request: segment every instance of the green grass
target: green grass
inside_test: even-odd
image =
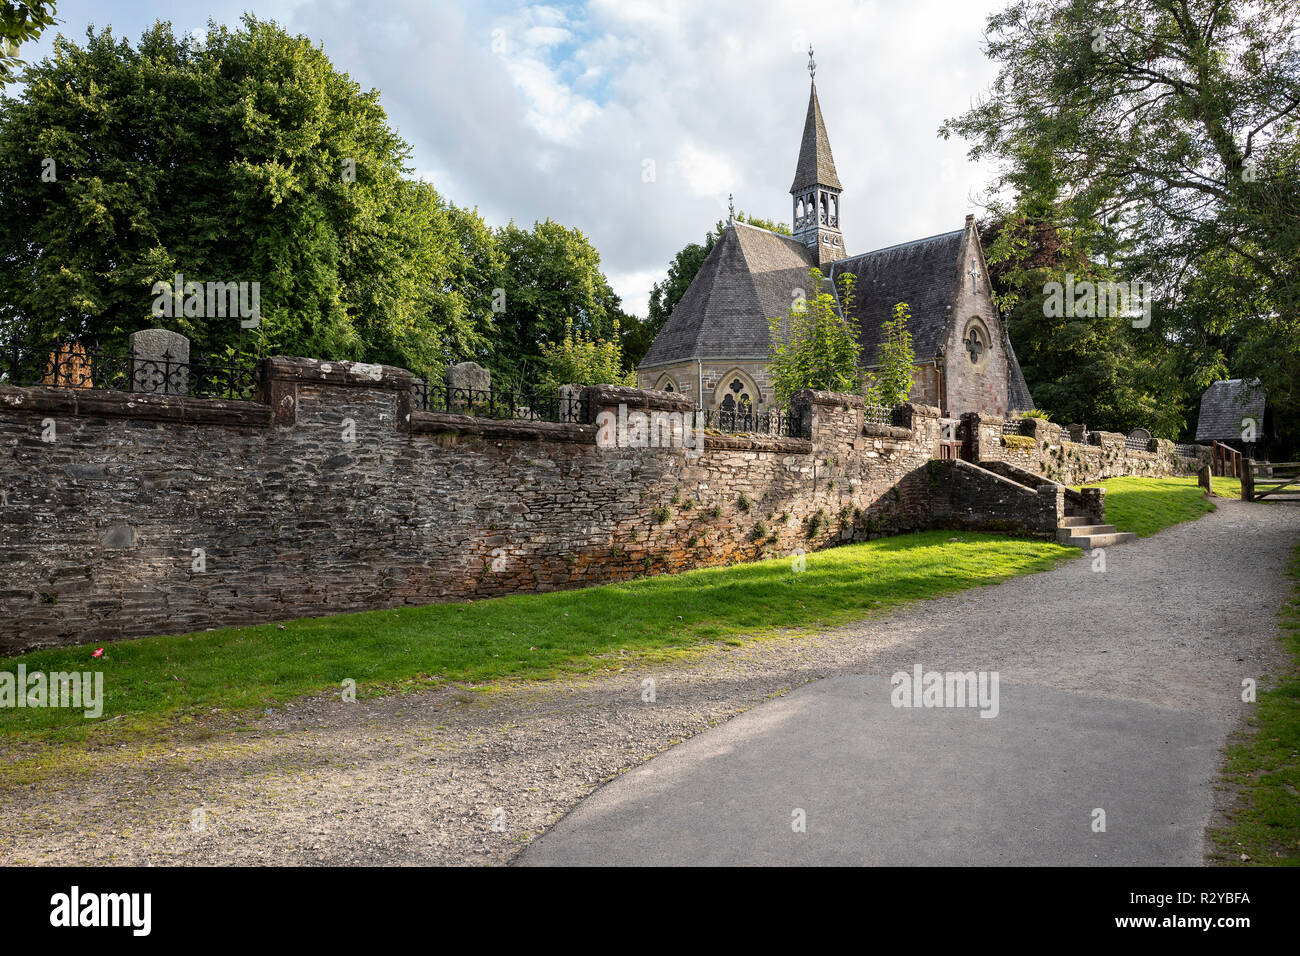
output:
[[[693,652],[708,643],[736,643],[782,631],[808,629],[855,620],[896,605],[1047,569],[1079,551],[1042,541],[972,533],[922,532],[807,554],[805,571],[796,574],[789,558],[662,576],[582,590],[305,619],[290,622],[115,642],[98,661],[91,658],[92,645],[41,651],[0,661],[0,671],[13,671],[21,660],[30,671],[104,670],[106,699],[102,718],[88,721],[77,710],[0,708],[0,734],[18,740],[66,743],[87,738],[124,739],[207,717],[212,712],[271,706],[302,695],[339,691],[342,680],[355,679],[359,695],[423,689],[440,680],[476,684],[514,678],[548,678],[564,673],[615,670],[640,661],[661,660]]]
[[[1242,865],[1300,865],[1300,544],[1295,547],[1287,573],[1293,584],[1291,599],[1279,612],[1282,640],[1290,660],[1277,687],[1259,692],[1255,712],[1249,722],[1251,734],[1228,748],[1223,777],[1237,791],[1238,801],[1225,826],[1210,833],[1223,863]]]
[[[1106,522],[1121,531],[1136,533],[1140,537],[1146,537],[1175,524],[1195,519],[1215,509],[1213,501],[1205,497],[1194,478],[1161,478],[1125,477],[1090,482],[1090,486],[1100,486],[1106,489]],[[1240,485],[1237,479],[1214,478],[1213,484],[1216,494],[1225,497],[1240,497]]]

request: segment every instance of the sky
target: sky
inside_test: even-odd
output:
[[[81,41],[90,23],[133,41],[156,19],[170,20],[178,34],[204,29],[209,19],[233,26],[246,10],[310,38],[364,89],[377,88],[391,124],[412,147],[411,166],[452,202],[477,209],[491,225],[551,219],[582,229],[601,253],[603,269],[627,311],[644,317],[651,284],[663,278],[675,252],[726,218],[729,194],[739,211],[790,223],[791,186],[809,94],[808,47],[814,45],[818,93],[843,190],[841,222],[848,252],[853,254],[960,228],[967,212],[976,212],[992,171],[967,160],[967,143],[937,137],[939,124],[969,108],[995,77],[996,65],[983,56],[983,23],[1005,0],[592,0],[567,3],[476,2],[469,0],[258,0],[163,3],[156,0],[58,0],[59,32]],[[20,52],[29,61],[50,51],[54,30]]]

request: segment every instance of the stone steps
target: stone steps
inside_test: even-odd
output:
[[[1066,517],[1058,527],[1058,541],[1063,544],[1080,547],[1086,550],[1127,543],[1136,539],[1136,533],[1120,532],[1115,526],[1107,524],[1088,524],[1086,518]]]

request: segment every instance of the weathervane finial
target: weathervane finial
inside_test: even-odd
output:
[[[733,225],[735,221],[734,195],[729,193],[729,220]]]
[[[815,81],[815,77],[816,63],[813,54],[813,47],[810,42],[809,51],[809,56],[808,69],[811,78]]]

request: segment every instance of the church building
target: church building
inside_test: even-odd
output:
[[[872,369],[883,337],[882,327],[898,302],[910,306],[915,366],[910,400],[939,407],[944,415],[954,418],[971,411],[1003,417],[1033,407],[1027,386],[991,296],[988,272],[973,215],[967,215],[961,229],[850,256],[841,229],[843,188],[837,174],[815,86],[815,65],[810,53],[811,93],[792,187],[793,236],[786,236],[731,219],[637,369],[639,387],[675,391],[694,399],[699,407],[729,411],[770,407],[776,403],[768,373],[769,317],[785,317],[795,300],[824,290],[839,298],[838,276],[850,272],[856,279],[853,315],[860,333],[862,366]],[[825,275],[823,290],[807,289],[810,268],[816,266]]]

